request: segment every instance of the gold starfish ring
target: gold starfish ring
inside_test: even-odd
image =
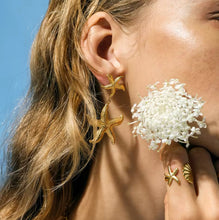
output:
[[[120,76],[118,77],[114,80],[112,76],[113,75],[108,74],[107,76],[110,83],[111,84],[109,84],[105,86],[100,86],[103,88],[107,90],[111,90],[111,94],[110,97],[111,97],[115,94],[116,90],[116,89],[125,91],[125,89],[124,85],[119,84],[119,80],[124,76]]]
[[[103,137],[105,133],[107,134],[113,144],[115,143],[115,136],[113,131],[113,127],[116,126],[120,125],[122,122],[124,117],[122,116],[124,115],[120,115],[120,117],[110,120],[108,118],[108,111],[109,103],[107,103],[104,107],[101,112],[101,118],[92,122],[91,123],[96,125],[99,129],[96,132],[93,139],[88,142],[93,143],[98,143]]]
[[[171,169],[169,165],[168,168],[169,175],[165,174],[165,181],[167,181],[169,186],[171,185],[173,180],[175,180],[180,186],[180,180],[175,176],[178,174],[179,170],[177,167],[174,171],[171,171]]]

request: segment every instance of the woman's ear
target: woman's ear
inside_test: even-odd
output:
[[[87,63],[90,69],[95,76],[102,85],[106,85],[108,82],[107,74],[111,74],[114,78],[124,74],[124,69],[117,56],[115,51],[119,49],[115,47],[117,47],[118,43],[118,39],[122,33],[120,26],[113,20],[111,16],[104,12],[97,12],[89,18],[82,32],[81,42],[81,46],[82,52]]]

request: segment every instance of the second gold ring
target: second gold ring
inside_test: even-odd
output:
[[[193,179],[192,169],[189,163],[186,163],[184,166],[182,172],[183,170],[183,174],[188,183],[193,184],[194,180]]]

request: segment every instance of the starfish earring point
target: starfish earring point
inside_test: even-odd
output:
[[[109,82],[109,84],[105,86],[100,86],[103,88],[107,90],[111,90],[110,98],[103,108],[101,112],[100,119],[92,119],[90,120],[90,124],[93,124],[93,127],[97,130],[94,130],[94,134],[93,139],[89,141],[90,143],[95,144],[101,141],[105,133],[107,134],[113,144],[115,143],[115,135],[113,129],[114,126],[117,126],[121,124],[124,118],[123,114],[118,117],[113,119],[109,119],[108,114],[109,103],[111,102],[111,99],[114,95],[116,91],[117,90],[121,90],[125,91],[125,89],[124,85],[120,84],[119,82],[123,76],[120,76],[118,77],[114,80],[112,75],[110,74],[107,75]]]
[[[104,135],[106,133],[111,140],[111,141],[114,145],[115,141],[115,135],[113,129],[114,126],[117,126],[121,124],[124,118],[123,115],[120,115],[120,117],[109,120],[108,116],[108,112],[109,104],[108,102],[104,107],[101,112],[101,118],[98,120],[97,120],[94,122],[98,128],[98,129],[95,134],[93,139],[88,142],[92,143],[96,143],[100,142]]]
[[[168,170],[169,174],[165,174],[165,180],[166,182],[167,180],[169,187],[172,183],[174,179],[180,186],[180,180],[175,176],[178,174],[179,170],[178,168],[174,169],[174,171],[171,170],[170,166],[168,166]]]
[[[111,74],[108,74],[107,76],[110,83],[109,84],[105,86],[100,86],[103,88],[107,90],[111,90],[110,98],[111,97],[113,97],[116,91],[117,88],[117,90],[121,90],[125,91],[125,89],[124,85],[120,84],[119,83],[119,82],[123,76],[120,76],[118,77],[114,80]]]

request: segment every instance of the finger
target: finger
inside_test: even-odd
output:
[[[180,182],[180,184],[177,184],[177,181],[173,181],[175,180],[174,178],[171,185],[168,185],[167,189],[172,189],[172,191],[177,188],[177,192],[179,192],[183,191],[184,194],[186,192],[183,190],[187,190],[190,192],[194,192],[194,188],[192,184],[189,184],[183,175],[183,171],[182,173],[183,168],[186,163],[189,163],[189,158],[186,149],[184,148],[179,144],[174,142],[174,143],[169,146],[164,146],[166,147],[162,149],[161,154],[161,160],[162,160],[165,172],[165,173],[169,175],[168,165],[169,167],[170,165],[171,171],[174,171],[177,167],[179,171],[178,172],[176,175],[178,178]]]
[[[189,184],[185,178],[184,178],[182,170],[184,166],[184,164],[188,163],[189,161],[188,155],[186,151],[181,145],[177,143],[173,143],[172,145],[168,146],[165,147],[161,152],[161,158],[163,162],[165,172],[168,176],[169,175],[169,171],[173,171],[177,168],[180,170],[175,175],[178,179],[180,182],[180,184],[177,183],[176,179],[172,179],[171,183],[169,186],[167,183],[167,192],[168,208],[169,216],[174,216],[174,212],[176,215],[179,211],[180,208],[180,212],[184,211],[189,213],[193,210],[191,210],[194,206],[194,202],[196,197],[195,190],[193,184]],[[169,165],[171,170],[167,170]],[[169,218],[172,219],[171,217]]]
[[[215,168],[218,181],[219,184],[219,160],[216,160],[216,161],[214,165]]]
[[[203,202],[206,202],[206,196],[218,196],[218,192],[219,190],[217,177],[214,166],[212,162],[211,157],[207,150],[203,148],[199,147],[195,147],[189,152],[189,156],[190,160],[193,170],[194,177],[196,184],[196,186],[197,196],[201,198]]]

